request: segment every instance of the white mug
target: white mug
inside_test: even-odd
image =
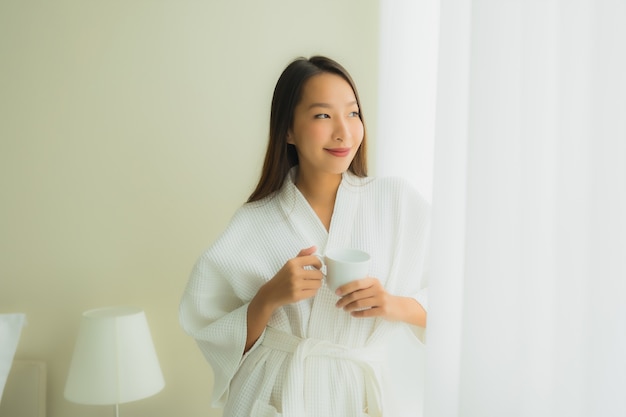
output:
[[[368,277],[371,256],[362,250],[345,248],[343,249],[334,249],[326,252],[325,256],[316,255],[322,263],[322,271],[326,279],[328,287],[334,292],[340,287],[352,281]]]

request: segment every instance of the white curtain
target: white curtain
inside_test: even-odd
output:
[[[433,201],[432,268],[427,355],[425,416],[430,417],[626,417],[626,0],[441,0]]]
[[[427,200],[431,202],[432,190],[433,156],[435,121],[435,100],[437,76],[437,51],[439,12],[439,0],[380,0],[380,42],[379,65],[378,116],[375,146],[375,160],[376,176],[400,176],[409,180]]]

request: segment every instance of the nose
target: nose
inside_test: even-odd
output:
[[[334,140],[339,141],[345,142],[351,138],[351,133],[347,121],[342,119],[336,119],[333,134]]]

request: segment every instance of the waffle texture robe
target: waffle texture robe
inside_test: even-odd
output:
[[[429,205],[405,181],[395,178],[359,178],[344,172],[328,232],[294,183],[295,167],[280,191],[273,196],[257,202],[245,204],[236,212],[226,230],[200,258],[194,268],[180,303],[180,322],[185,331],[195,339],[215,373],[212,406],[224,407],[224,417],[304,417],[355,416],[414,417],[422,414],[423,345],[411,325],[374,318],[352,318],[349,313],[335,307],[338,297],[323,285],[314,297],[282,307],[275,311],[261,337],[245,355],[247,308],[260,287],[274,276],[286,261],[296,256],[301,249],[316,245],[319,255],[332,248],[352,247],[367,251],[371,256],[370,276],[378,278],[390,294],[413,297],[427,309],[427,250],[429,230]]]

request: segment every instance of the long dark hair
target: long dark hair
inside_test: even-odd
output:
[[[276,84],[271,105],[269,140],[260,179],[255,189],[248,199],[248,202],[258,201],[272,194],[281,188],[290,169],[299,163],[298,157],[295,146],[287,143],[287,135],[293,123],[295,108],[301,99],[304,84],[313,76],[323,73],[330,73],[338,75],[348,82],[354,93],[359,110],[360,118],[364,126],[364,134],[362,142],[347,170],[359,177],[367,177],[366,133],[364,118],[356,86],[346,69],[332,59],[322,56],[314,56],[308,59],[299,58],[291,62],[282,73]]]

